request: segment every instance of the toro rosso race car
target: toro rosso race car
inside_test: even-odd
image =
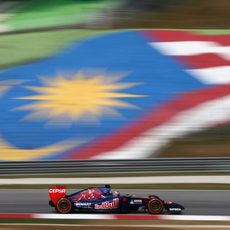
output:
[[[150,195],[147,197],[141,197],[133,195],[122,195],[116,191],[112,193],[110,185],[106,185],[103,187],[91,187],[74,193],[69,195],[66,194],[66,186],[55,186],[49,188],[49,195],[50,199],[49,204],[50,206],[55,208],[58,213],[67,214],[75,211],[93,211],[116,212],[127,213],[132,212],[143,211],[147,211],[151,214],[161,214],[165,211],[175,214],[180,214],[183,209],[185,208],[181,205],[170,201],[165,201],[154,195]]]

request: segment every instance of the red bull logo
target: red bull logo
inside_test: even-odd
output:
[[[102,202],[102,204],[98,205],[99,204],[95,204],[95,209],[115,209],[119,208],[119,200],[118,198],[114,198],[112,202],[106,201],[107,202]]]

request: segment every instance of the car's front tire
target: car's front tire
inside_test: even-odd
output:
[[[56,204],[56,210],[58,213],[65,214],[70,213],[72,210],[72,204],[70,200],[68,198],[64,197],[64,198],[59,199]]]
[[[151,214],[160,214],[162,213],[164,209],[164,205],[162,201],[159,199],[154,198],[150,200],[149,201],[147,205],[148,212]]]

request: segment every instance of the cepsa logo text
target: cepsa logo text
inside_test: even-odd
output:
[[[102,204],[98,205],[99,204],[95,204],[95,209],[115,209],[119,207],[119,200],[118,198],[114,198],[112,202],[106,201],[107,202],[102,202]]]
[[[49,193],[66,193],[66,189],[49,189]]]

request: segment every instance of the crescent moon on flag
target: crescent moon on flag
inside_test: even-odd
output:
[[[6,142],[3,138],[0,138],[0,160],[9,161],[17,161],[32,160],[40,158],[58,154],[59,153],[67,151],[75,147],[84,143],[86,141],[81,141],[67,140],[56,143],[55,144],[44,147],[33,149],[23,149],[15,147]]]
[[[42,119],[47,119],[48,121],[45,125],[66,125],[67,129],[73,123],[79,123],[87,117],[88,121],[92,124],[105,114],[111,117],[115,117],[121,115],[115,108],[127,108],[136,109],[135,105],[124,101],[125,98],[134,98],[147,97],[144,95],[126,93],[121,91],[135,86],[141,84],[128,82],[124,83],[118,83],[119,77],[115,76],[109,78],[105,75],[97,74],[89,77],[83,73],[79,72],[70,77],[59,75],[55,79],[41,78],[42,86],[35,86],[23,87],[28,90],[32,91],[34,95],[23,97],[18,97],[13,99],[20,100],[27,100],[28,104],[15,108],[14,111],[28,111],[28,114],[21,120],[26,121],[36,121]],[[0,160],[16,160],[18,161],[39,159],[52,156],[66,152],[83,144],[89,141],[89,138],[83,138],[76,140],[72,137],[59,142],[54,143],[50,145],[30,149],[22,148],[18,148],[11,144],[0,136]]]

